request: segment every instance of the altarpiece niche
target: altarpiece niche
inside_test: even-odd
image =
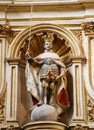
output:
[[[71,66],[71,62],[70,62],[69,58],[71,51],[69,46],[68,48],[68,42],[66,42],[64,38],[59,38],[61,37],[51,32],[45,32],[43,33],[39,33],[34,36],[30,39],[26,41],[27,45],[28,43],[27,48],[25,56],[26,58],[26,67],[25,71],[26,83],[27,90],[31,95],[32,101],[32,105],[31,110],[29,110],[31,121],[58,121],[62,120],[62,119],[61,115],[65,113],[70,107],[70,103],[68,91],[67,86],[68,86],[67,75],[69,66]],[[36,43],[34,43],[34,37],[40,38],[40,43],[36,45]],[[36,55],[36,51],[38,51],[38,52]],[[56,41],[57,39],[58,43]],[[32,52],[33,49],[33,54]],[[35,52],[34,50],[35,48]]]
[[[29,28],[25,30],[18,34],[11,44],[10,52],[11,56],[7,61],[9,65],[11,77],[11,85],[9,80],[7,89],[11,91],[12,95],[8,92],[7,96],[14,100],[7,101],[7,106],[11,109],[7,109],[8,113],[7,114],[7,121],[14,120],[18,122],[23,129],[27,128],[34,129],[38,127],[39,129],[43,127],[48,123],[47,127],[54,127],[55,124],[62,128],[66,128],[66,126],[61,126],[64,122],[68,127],[70,123],[80,122],[80,120],[85,120],[85,109],[82,102],[84,98],[79,98],[84,96],[83,77],[82,72],[83,74],[83,63],[84,59],[79,42],[72,32],[64,28],[60,28],[54,25],[46,24],[37,25],[32,28],[31,37],[29,34],[31,29]],[[15,107],[15,112],[14,110]],[[8,111],[11,110],[13,111]]]

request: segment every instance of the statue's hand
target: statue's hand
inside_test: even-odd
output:
[[[30,53],[28,50],[25,55],[26,59],[30,59],[31,58]]]

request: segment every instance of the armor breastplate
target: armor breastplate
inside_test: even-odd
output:
[[[60,73],[59,66],[51,59],[45,59],[44,63],[41,68],[40,73],[40,77],[47,76],[48,76],[49,73],[54,76],[58,76]]]

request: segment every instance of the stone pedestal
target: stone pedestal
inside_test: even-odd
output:
[[[34,122],[31,122],[27,124],[22,127],[23,130],[67,130],[67,126],[65,124],[57,122],[51,121],[38,121]]]
[[[31,121],[27,123],[24,124],[22,128],[24,129],[22,130],[67,130],[67,126],[64,124],[56,121],[58,120],[57,109],[56,107],[45,104],[44,104],[40,106],[35,106],[30,112],[30,119]]]

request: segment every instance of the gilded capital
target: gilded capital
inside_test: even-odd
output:
[[[85,34],[90,34],[94,33],[94,22],[92,21],[88,22],[83,22],[81,26],[82,26],[82,27],[85,32]]]
[[[9,24],[5,24],[1,25],[0,23],[0,33],[3,34],[8,34],[12,32],[11,27],[10,28]]]

